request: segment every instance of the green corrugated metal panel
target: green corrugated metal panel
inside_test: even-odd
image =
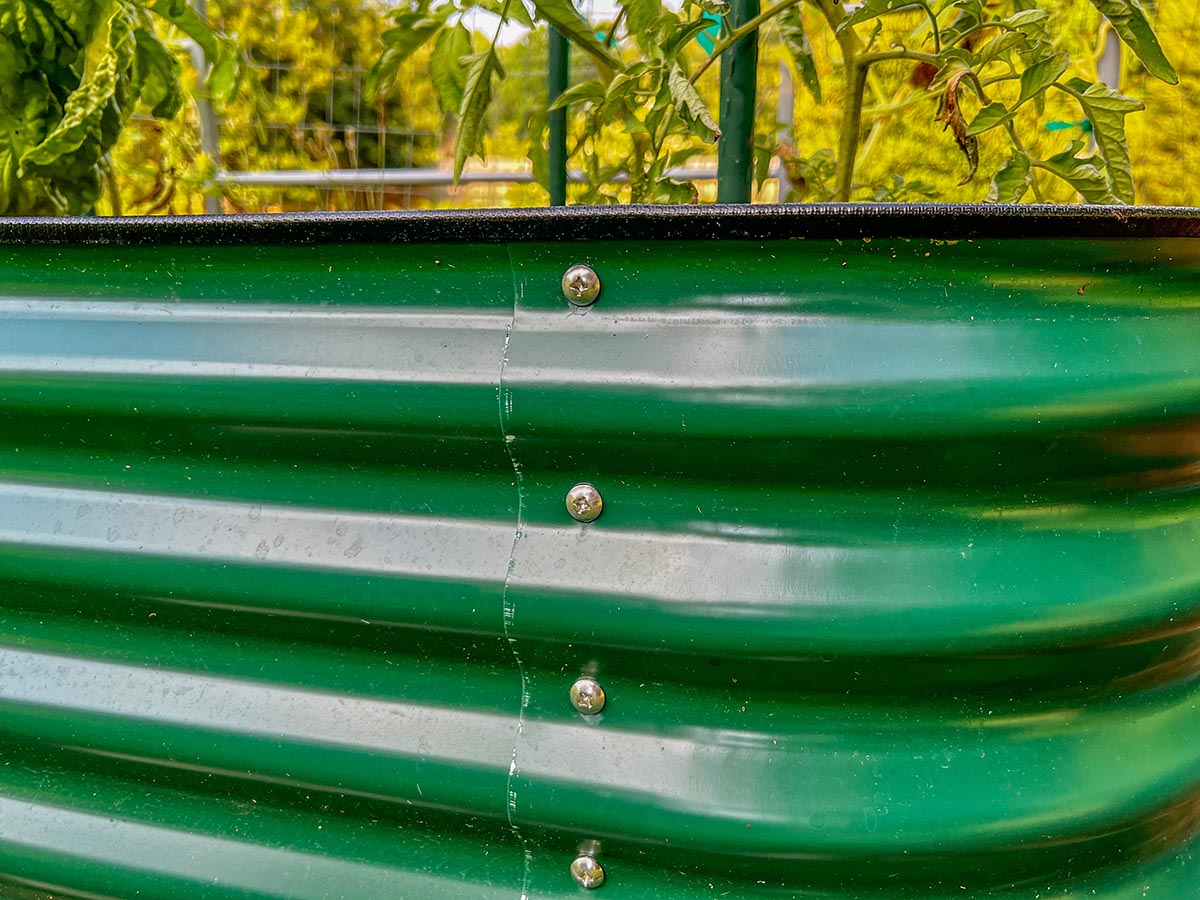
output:
[[[1193,897],[1200,894],[1199,641],[1200,249],[1186,213],[1064,219],[1065,213],[843,212],[823,225],[801,211],[770,218],[740,209],[699,214],[526,213],[481,223],[460,217],[0,226],[0,874],[15,897],[542,898],[582,895],[567,870],[580,841],[601,841],[605,897],[669,900],[716,897],[846,900]],[[564,302],[558,281],[578,261],[600,272],[601,299],[585,311]],[[606,511],[588,526],[567,517],[563,495],[579,480],[600,488]],[[567,692],[581,673],[598,677],[610,698],[602,716],[578,715]]]

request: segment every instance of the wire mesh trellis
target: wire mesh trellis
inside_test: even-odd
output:
[[[209,8],[216,25],[237,38],[250,62],[247,79],[254,90],[218,113],[199,111],[205,144],[218,164],[212,178],[222,193],[207,204],[209,211],[283,211],[306,209],[368,209],[432,206],[495,206],[545,203],[545,192],[534,185],[529,162],[519,144],[526,134],[511,134],[485,166],[474,166],[456,188],[448,176],[453,156],[454,121],[439,110],[426,68],[428,51],[415,53],[392,96],[372,104],[365,91],[367,74],[383,47],[381,35],[389,26],[394,4],[383,0],[228,0]],[[545,99],[546,52],[516,31],[505,35],[508,95],[515,97]],[[495,21],[480,14],[465,24],[492,35]]]
[[[138,118],[114,158],[127,212],[273,211],[408,207],[545,205],[549,194],[533,183],[527,146],[546,136],[529,128],[532,114],[547,106],[547,49],[544,33],[514,36],[503,42],[508,77],[501,83],[487,127],[489,154],[486,163],[470,160],[463,185],[450,186],[455,120],[439,111],[428,67],[429,47],[413,56],[394,93],[381,104],[366,99],[365,76],[383,49],[382,36],[400,0],[208,0],[213,19],[247,51],[256,97],[243,96],[214,115],[201,104],[178,123]],[[989,147],[977,180],[959,191],[963,162],[934,119],[935,98],[904,72],[887,70],[873,89],[856,172],[855,199],[893,199],[892,183],[904,175],[906,190],[931,182],[931,198],[983,199],[990,174],[1003,162],[1003,148]],[[825,102],[811,98],[802,84],[793,92],[776,31],[764,30],[758,80],[757,137],[776,143],[777,162],[755,200],[771,202],[787,194],[783,172],[795,172],[792,199],[820,201],[837,138],[839,86],[831,35],[815,27],[812,37],[826,91]],[[1123,55],[1113,35],[1100,43],[1088,17],[1074,14],[1073,32],[1063,34],[1084,70],[1094,64],[1094,75],[1147,102],[1147,112],[1129,117],[1130,150],[1135,160],[1139,202],[1195,202],[1189,184],[1161,159],[1190,159],[1194,149],[1187,139],[1196,106],[1194,94],[1151,81]],[[1163,40],[1187,84],[1197,69],[1185,52],[1198,26],[1187,0],[1165,0],[1154,16]],[[1072,125],[1071,110],[1053,110],[1028,133],[1043,155],[1059,152],[1078,131],[1050,133],[1051,126]],[[582,9],[601,32],[611,20],[612,0],[587,0]],[[689,159],[690,177],[713,175],[711,155]],[[468,24],[480,31],[480,42],[492,35],[496,19],[482,14]],[[573,82],[588,77],[587,62],[572,54]],[[711,180],[701,184],[701,198],[711,201],[715,193]],[[716,90],[710,77],[706,100],[713,106]],[[1053,198],[1068,202],[1076,198],[1060,190]],[[614,142],[622,140],[620,123],[613,123]],[[793,110],[802,127],[792,127]]]
[[[391,95],[373,103],[365,91],[368,73],[383,47],[382,33],[391,26],[396,0],[222,0],[221,4],[192,0],[224,32],[236,38],[248,60],[246,80],[252,90],[216,113],[202,101],[196,114],[197,143],[213,162],[204,209],[209,212],[251,212],[444,206],[477,207],[546,204],[549,195],[534,182],[527,143],[544,138],[531,125],[547,103],[547,36],[513,26],[500,34],[507,74],[494,103],[488,162],[472,161],[458,186],[451,183],[455,122],[439,109],[428,71],[428,48],[413,55]],[[616,13],[612,0],[585,0],[578,9],[600,27]],[[463,23],[487,37],[494,35],[498,19],[476,11]],[[686,175],[711,179],[715,160],[699,158]]]

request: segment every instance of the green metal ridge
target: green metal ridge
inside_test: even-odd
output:
[[[579,897],[567,868],[582,841],[601,841],[605,898],[863,900],[1190,897],[1200,884],[1194,836],[1199,825],[1197,476],[1199,250],[1188,240],[790,240],[642,242],[266,246],[7,246],[0,260],[0,882],[27,897]],[[576,263],[592,265],[603,287],[592,307],[567,304],[560,279]],[[604,515],[586,526],[567,517],[563,496],[581,480],[602,492]],[[601,681],[609,703],[597,717],[578,714],[568,692],[581,673]]]

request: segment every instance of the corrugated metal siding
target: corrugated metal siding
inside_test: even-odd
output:
[[[792,240],[261,245],[246,241],[0,245],[0,873],[15,897],[548,898],[580,894],[567,869],[581,840],[602,841],[606,898],[1182,898],[1200,894],[1200,862],[1190,844],[1200,806],[1200,718],[1197,671],[1200,247],[1186,240]],[[584,312],[567,306],[558,286],[564,268],[589,261],[604,282],[600,302]],[[606,512],[586,527],[567,518],[563,496],[579,480],[599,486]],[[602,716],[582,717],[567,700],[579,674],[598,677],[610,698]]]

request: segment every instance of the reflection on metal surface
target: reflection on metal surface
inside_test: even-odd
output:
[[[597,860],[590,856],[580,856],[573,860],[570,867],[571,875],[579,886],[586,889],[600,888],[606,881],[605,870]]]
[[[23,897],[554,899],[591,886],[630,900],[791,897],[797,900],[1031,900],[1036,896],[1179,900],[1200,895],[1200,630],[1199,253],[1188,239],[761,240],[558,243],[422,243],[415,235],[260,245],[227,223],[207,242],[164,224],[165,242],[38,243],[35,225],[0,233],[0,278],[0,884]],[[580,257],[604,273],[605,302],[581,316],[562,300],[562,274]],[[782,227],[773,214],[713,217],[714,229]]]

